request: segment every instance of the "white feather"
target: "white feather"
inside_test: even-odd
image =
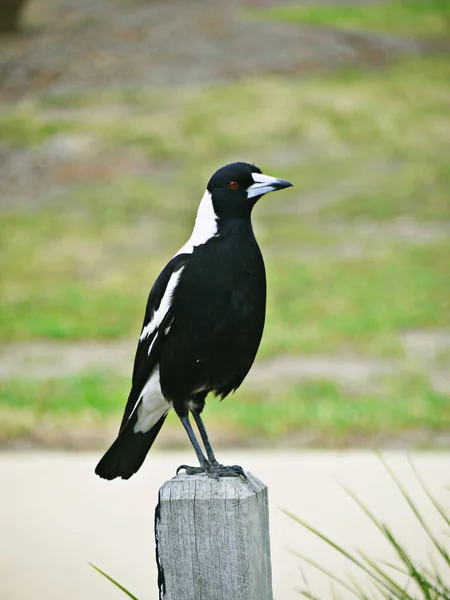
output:
[[[155,331],[159,327],[170,308],[174,291],[178,283],[179,278],[182,272],[184,267],[183,267],[171,275],[162,299],[158,308],[154,313],[148,324],[144,327],[140,336],[139,341],[141,342]],[[150,355],[150,350],[153,344],[153,341],[149,349],[149,353]]]
[[[203,196],[198,209],[196,218],[194,228],[190,237],[186,244],[177,252],[176,256],[180,254],[191,254],[196,246],[202,245],[217,234],[217,216],[214,209],[210,192],[206,190]]]
[[[137,421],[133,428],[134,433],[140,432],[144,433],[148,432],[171,407],[171,405],[164,397],[161,391],[159,372],[159,366],[157,365],[150,376],[142,391],[133,411],[137,408]]]

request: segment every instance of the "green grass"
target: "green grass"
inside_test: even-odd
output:
[[[406,371],[377,381],[377,392],[350,391],[330,380],[312,380],[300,382],[281,388],[274,385],[258,392],[246,386],[222,403],[212,397],[208,400],[204,415],[212,431],[233,431],[233,440],[266,439],[276,441],[306,430],[315,435],[321,444],[340,446],[372,436],[392,436],[422,428],[445,432],[450,418],[450,396],[434,391],[425,377]],[[0,389],[0,414],[10,415],[0,433],[0,439],[12,435],[32,433],[40,424],[48,422],[77,423],[79,419],[120,418],[129,389],[129,379],[110,373],[93,372],[79,376],[55,378],[41,381],[14,379],[2,382]],[[19,428],[11,427],[11,415],[15,412],[23,418]],[[168,427],[181,427],[175,415],[171,412]]]
[[[276,388],[256,393],[249,391],[240,393],[238,398],[226,399],[227,407],[210,401],[205,414],[212,421],[242,433],[243,440],[253,435],[262,435],[277,441],[302,430],[317,434],[321,444],[338,445],[349,443],[353,438],[363,440],[365,436],[382,435],[397,435],[401,432],[423,428],[445,431],[445,425],[450,417],[449,396],[434,392],[425,378],[405,373],[393,378],[386,378],[379,392],[350,392],[333,382],[326,380],[312,380],[291,385],[287,390],[281,392]]]
[[[8,238],[8,252],[1,258],[3,284],[1,332],[5,340],[45,337],[83,338],[128,336],[138,329],[150,281],[189,233],[203,182],[217,165],[231,158],[231,148],[239,148],[242,158],[256,159],[255,148],[263,148],[275,157],[279,148],[288,147],[295,162],[284,168],[271,167],[271,160],[258,160],[267,171],[278,172],[294,181],[296,188],[281,198],[266,198],[256,210],[257,224],[268,261],[271,299],[269,321],[272,325],[264,352],[271,353],[284,349],[330,349],[354,335],[357,345],[364,347],[374,332],[391,334],[403,328],[443,324],[447,294],[443,273],[447,248],[438,240],[423,251],[374,237],[354,239],[369,257],[351,262],[333,258],[333,247],[348,243],[348,233],[334,234],[322,230],[322,220],[366,218],[384,222],[400,217],[440,221],[450,216],[448,153],[450,143],[447,133],[450,102],[450,64],[439,58],[407,62],[377,74],[349,73],[304,82],[261,80],[182,92],[163,106],[160,101],[161,91],[143,93],[130,119],[120,120],[106,112],[99,121],[79,122],[77,131],[94,136],[98,144],[122,146],[127,135],[129,148],[155,138],[166,145],[173,172],[166,177],[157,166],[147,178],[118,177],[113,181],[86,182],[55,198],[44,199],[38,208],[2,214],[0,234]],[[309,194],[332,194],[341,180],[348,181],[348,189],[337,202],[326,204],[310,217],[272,216],[269,211],[279,203],[303,205]],[[302,259],[302,247],[319,255],[326,247],[330,256],[315,260]],[[53,122],[38,105],[34,109],[40,121]],[[292,247],[292,260],[281,260],[280,251]],[[289,330],[294,322],[300,325],[298,341]],[[6,128],[5,139],[14,145],[16,136]],[[24,120],[22,137],[34,139]],[[12,122],[22,113],[20,106],[10,112]],[[298,299],[297,313],[289,306]],[[230,114],[219,119],[227,106]],[[386,257],[378,258],[380,247]]]
[[[51,121],[42,120],[34,111],[25,106],[11,113],[5,112],[0,115],[0,142],[7,142],[16,147],[31,147],[36,146],[51,138],[58,133],[70,132],[76,130],[76,125],[68,121],[55,119]]]
[[[268,154],[288,146],[306,153],[306,161],[291,165],[291,170],[301,175],[301,190],[315,189],[325,170],[330,172],[325,181],[332,181],[336,171],[370,167],[378,161],[402,166],[403,161],[424,163],[429,178],[441,177],[446,165],[441,157],[433,171],[434,158],[439,158],[448,147],[446,127],[448,120],[450,63],[442,57],[405,61],[380,72],[345,71],[329,76],[301,81],[282,79],[259,79],[195,89],[180,90],[177,94],[166,94],[166,103],[160,102],[161,91],[147,91],[125,119],[115,104],[94,107],[87,115],[81,110],[78,119],[72,111],[67,126],[92,137],[106,151],[113,149],[134,148],[145,151],[155,166],[154,173],[171,166],[178,169],[176,184],[188,193],[198,194],[198,178],[205,179],[219,162],[239,155],[250,160],[259,158],[263,148]],[[24,108],[19,106],[3,113],[2,140],[12,143],[35,138],[36,121],[49,130],[60,127],[63,122],[61,111],[47,111],[48,97],[27,110],[33,117],[24,117]],[[92,95],[92,103],[97,102],[97,95]]]
[[[302,255],[301,247],[311,247],[311,229],[299,227],[289,238],[289,244],[298,243],[299,250],[289,250],[286,257],[276,255],[283,246],[283,234],[264,232],[262,244],[270,249],[266,252],[269,287],[267,327],[261,351],[263,356],[292,351],[323,352],[351,348],[361,353],[380,354],[396,351],[396,335],[407,329],[444,327],[448,320],[450,291],[447,274],[450,243],[440,240],[427,247],[384,242],[382,254],[350,260],[336,258],[333,254],[333,245],[345,242],[345,234],[328,235],[329,254],[311,262],[310,254]],[[165,220],[154,232],[150,223],[142,229],[145,242],[134,235],[136,224],[98,223],[82,215],[63,215],[48,210],[38,225],[31,215],[6,219],[5,230],[10,232],[11,242],[7,256],[3,258],[3,269],[9,275],[3,286],[1,326],[4,340],[36,338],[112,338],[131,335],[139,330],[149,285],[171,254],[157,249],[159,243],[164,244],[164,235],[171,227]],[[28,247],[34,252],[22,263]],[[173,247],[181,245],[182,235]],[[316,249],[325,248],[316,241]],[[146,258],[144,266],[140,258],[143,254]]]
[[[449,214],[449,197],[447,191],[450,187],[450,169],[440,161],[431,163],[427,159],[423,160],[417,159],[406,163],[402,161],[390,171],[388,166],[385,170],[367,174],[365,187],[349,193],[346,199],[324,211],[325,215],[352,219],[357,218],[366,218],[387,221],[391,219],[393,211],[397,212],[398,216],[420,215],[425,219],[430,220],[447,219]],[[439,185],[434,185],[439,180]]]
[[[354,29],[422,37],[434,37],[448,35],[450,28],[450,6],[446,0],[389,0],[361,5],[356,4],[308,5],[289,5],[247,10],[246,14],[255,18],[283,21],[293,23],[347,29]]]
[[[364,584],[353,575],[345,572],[341,575],[325,568],[318,562],[312,560],[307,556],[291,551],[294,555],[326,576],[330,583],[333,598],[339,598],[342,591],[349,591],[353,597],[362,600],[368,600],[382,598],[404,600],[450,600],[450,588],[447,583],[450,566],[450,555],[447,542],[450,523],[450,514],[446,507],[442,506],[430,492],[412,462],[411,467],[421,488],[424,496],[428,498],[439,517],[440,529],[436,530],[425,517],[417,501],[417,494],[412,495],[385,461],[381,459],[383,465],[398,489],[405,502],[405,508],[412,511],[417,525],[426,534],[425,538],[430,548],[425,562],[417,559],[416,548],[405,546],[404,541],[395,533],[395,527],[378,519],[372,509],[362,502],[353,491],[346,489],[350,497],[367,516],[386,541],[386,550],[394,550],[395,561],[370,557],[364,548],[355,551],[346,549],[327,535],[285,509],[285,514],[290,517],[331,549],[346,559],[346,566],[358,567],[356,572],[365,576]],[[301,570],[306,588],[299,591],[303,597],[313,600],[318,600],[318,596],[313,595],[306,579]]]
[[[93,181],[80,165],[74,182],[68,174],[66,191],[42,198],[31,206],[12,206],[0,214],[0,238],[6,242],[0,261],[2,292],[0,303],[0,333],[3,347],[17,340],[62,339],[68,340],[113,339],[138,335],[149,287],[162,267],[188,237],[203,188],[212,170],[236,157],[256,162],[266,171],[294,181],[295,189],[263,199],[255,211],[255,229],[266,259],[269,285],[267,324],[259,356],[308,353],[403,357],[402,332],[413,329],[438,331],[448,327],[450,296],[448,272],[449,240],[441,237],[399,239],[388,228],[397,221],[437,229],[450,220],[449,169],[450,62],[441,57],[404,61],[379,72],[344,71],[302,80],[266,78],[173,92],[161,90],[110,90],[103,93],[45,96],[2,110],[1,145],[20,151],[40,152],[47,142],[64,131],[90,136],[101,159],[113,154],[144,153],[150,171],[140,176],[111,171]],[[48,382],[4,381],[0,398],[7,408],[40,414],[85,410],[104,415],[121,411],[129,382],[87,374]],[[298,426],[340,429],[338,405],[349,407],[342,411],[344,438],[358,428],[348,414],[357,409],[344,390],[319,387],[317,394],[313,386],[304,388],[305,402],[323,393],[324,413],[302,408],[291,422]],[[281,411],[268,432],[264,406],[258,408],[246,391],[248,400],[222,412],[230,422],[280,438],[288,430]],[[424,408],[417,419],[386,416],[387,427],[440,426]],[[376,396],[363,400],[367,423],[360,422],[362,429],[380,421]],[[428,407],[440,404],[425,383],[419,387]],[[393,403],[405,409],[412,390],[404,386]],[[447,369],[448,357],[444,351],[439,358],[439,370]],[[286,415],[297,397],[291,390]]]
[[[447,326],[450,307],[450,285],[447,275],[450,244],[444,242],[431,248],[409,247],[401,249],[394,247],[379,258],[345,261],[334,260],[314,262],[302,260],[301,254],[290,261],[270,261],[268,271],[269,282],[268,323],[262,349],[263,354],[297,351],[302,352],[320,352],[345,350],[364,354],[385,356],[396,352],[398,346],[395,342],[401,332],[410,329],[433,329]]]
[[[112,372],[100,373],[93,372],[79,376],[55,378],[39,381],[23,379],[13,379],[1,383],[1,406],[5,409],[31,410],[36,419],[52,414],[73,414],[91,411],[103,415],[119,412],[124,406],[128,391],[128,379],[115,376]]]
[[[285,393],[273,392],[243,395],[243,399],[229,400],[226,407],[209,402],[207,414],[214,420],[242,433],[243,439],[248,435],[262,435],[275,440],[303,431],[316,434],[323,445],[344,444],[354,439],[375,435],[393,435],[423,427],[437,430],[445,428],[440,420],[449,418],[448,397],[434,393],[425,381],[405,378],[400,381],[387,381],[385,390],[379,393],[350,394],[331,381],[319,380],[295,384]]]

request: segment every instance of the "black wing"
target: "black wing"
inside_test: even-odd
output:
[[[132,386],[125,409],[120,429],[124,426],[134,409],[142,390],[157,362],[160,354],[161,345],[173,321],[173,315],[171,310],[172,296],[177,286],[179,277],[185,265],[190,258],[190,254],[180,254],[171,259],[155,281],[148,298],[144,320],[134,362],[132,381]]]

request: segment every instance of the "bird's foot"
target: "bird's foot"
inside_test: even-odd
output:
[[[187,475],[192,475],[196,474],[205,473],[205,469],[203,466],[195,467],[190,466],[183,464],[177,468],[176,472],[177,476],[181,470],[184,470]]]
[[[183,468],[187,475],[192,475],[204,473],[210,478],[218,480],[219,476],[215,471],[212,466],[209,462],[205,461],[203,465],[196,467],[185,465],[180,465],[175,473],[178,474]]]
[[[227,466],[222,465],[216,461],[212,461],[210,462],[205,462],[204,465],[196,467],[189,466],[184,464],[179,466],[176,472],[177,475],[183,469],[187,475],[192,475],[204,473],[209,477],[217,480],[221,477],[232,477],[245,476],[243,469],[239,465]]]
[[[245,474],[243,469],[238,465],[226,466],[221,464],[215,461],[210,464],[218,477],[236,477],[243,476],[245,479]]]

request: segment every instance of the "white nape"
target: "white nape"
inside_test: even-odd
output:
[[[190,237],[186,244],[179,250],[175,256],[182,254],[191,254],[196,246],[202,245],[217,234],[217,220],[218,218],[214,210],[211,194],[207,189],[203,196],[198,209],[196,218],[194,228]]]
[[[154,313],[150,321],[143,329],[139,339],[140,342],[153,333],[160,325],[170,308],[174,291],[184,267],[182,267],[171,275],[162,299],[158,308]],[[150,354],[151,344],[148,353]]]
[[[171,406],[164,397],[161,391],[159,371],[159,365],[157,365],[151,374],[141,393],[133,413],[137,406],[137,421],[133,429],[134,433],[146,433],[157,423],[162,416],[168,412]]]

